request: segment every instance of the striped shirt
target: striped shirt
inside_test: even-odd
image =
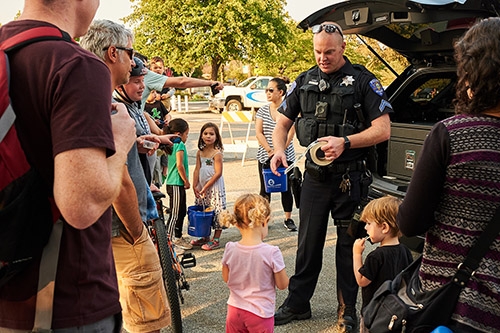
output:
[[[256,118],[262,119],[263,123],[263,133],[265,137],[267,142],[271,148],[274,148],[272,142],[272,134],[274,129],[276,125],[276,121],[271,117],[270,109],[270,105],[268,104],[258,109],[256,114]],[[257,153],[257,160],[261,163],[266,163],[269,158],[268,154],[264,148],[260,144]],[[293,144],[293,140],[285,150],[286,160],[289,161],[295,161],[295,153]]]

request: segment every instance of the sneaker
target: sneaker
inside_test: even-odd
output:
[[[217,241],[213,240],[205,244],[200,248],[207,251],[208,251],[216,249],[220,247],[220,245],[219,241]]]
[[[173,247],[176,255],[179,256],[184,254],[185,252],[185,250],[175,245]]]
[[[275,326],[287,324],[293,320],[303,320],[311,318],[311,310],[308,310],[304,312],[298,312],[285,305],[282,305],[275,314],[274,316]]]
[[[194,246],[201,246],[209,242],[210,240],[210,238],[208,237],[202,237],[195,240],[191,240],[190,244]]]
[[[191,243],[184,238],[182,237],[178,238],[176,238],[173,242],[176,246],[186,250],[192,249],[194,247],[190,244]]]
[[[284,227],[289,231],[297,231],[297,228],[293,220],[291,219],[286,219],[284,222]]]
[[[356,329],[358,321],[356,315],[356,308],[350,304],[345,306],[339,306],[338,312],[337,331],[339,333],[347,333],[356,332]]]

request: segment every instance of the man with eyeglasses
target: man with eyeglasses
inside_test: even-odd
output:
[[[37,307],[37,302],[44,297],[37,295],[40,265],[42,273],[47,273],[47,266],[40,264],[40,257],[36,257],[29,266],[0,288],[0,332],[31,332],[34,327],[35,311],[40,310],[48,316],[46,329],[51,328],[50,332],[121,332],[121,312],[116,275],[111,246],[111,204],[118,195],[128,151],[135,142],[135,129],[133,121],[122,104],[111,102],[112,87],[110,73],[103,62],[71,40],[85,34],[98,8],[99,0],[68,1],[64,0],[25,0],[22,16],[0,28],[0,42],[31,28],[49,28],[68,36],[67,40],[42,40],[24,47],[9,55],[11,77],[9,93],[17,117],[16,126],[23,149],[33,168],[37,170],[47,192],[52,194],[63,221],[55,282],[53,300]],[[46,217],[41,209],[35,209],[37,224],[52,223],[52,217]],[[34,208],[43,197],[36,198],[29,204]],[[29,221],[15,221],[21,225]],[[129,59],[125,66],[132,66]]]
[[[158,256],[144,223],[148,218],[148,196],[152,197],[139,156],[139,151],[144,154],[151,151],[142,147],[143,139],[158,143],[166,139],[163,143],[172,144],[169,139],[173,134],[160,137],[151,134],[141,110],[134,105],[126,104],[130,116],[136,120],[136,129],[144,125],[147,130],[138,132],[138,144],[133,146],[128,155],[120,194],[113,204],[112,246],[114,255],[123,314],[124,327],[127,331],[139,333],[156,332],[170,324],[170,314]],[[134,54],[131,47],[133,40],[133,33],[120,24],[107,20],[96,20],[90,25],[88,33],[81,39],[81,46],[96,54],[108,67],[111,73],[113,87],[118,88],[127,85],[132,74],[134,79],[140,76],[139,89],[144,87],[142,80],[147,70],[139,59],[129,57]],[[151,152],[155,154],[154,148]]]
[[[380,82],[364,67],[352,64],[344,54],[346,44],[340,27],[333,22],[326,22],[312,27],[314,51],[317,65],[300,75],[292,85],[280,109],[285,117],[280,117],[273,133],[274,155],[270,165],[274,173],[280,164],[287,166],[284,150],[288,131],[295,122],[296,135],[301,145],[312,147],[306,155],[306,170],[302,188],[300,207],[300,220],[295,273],[290,280],[288,296],[275,315],[275,325],[282,325],[294,320],[303,320],[311,317],[311,300],[322,266],[323,251],[329,217],[331,215],[337,228],[336,258],[338,313],[337,328],[339,332],[354,332],[357,326],[356,303],[358,289],[353,270],[352,248],[355,239],[347,232],[354,212],[360,203],[361,191],[366,192],[371,179],[367,164],[369,148],[388,139],[390,135],[390,122],[388,114],[393,111]]]

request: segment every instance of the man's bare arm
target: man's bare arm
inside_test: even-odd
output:
[[[387,140],[390,138],[390,119],[388,113],[373,120],[371,126],[359,133],[347,136],[351,143],[350,148],[359,148],[368,147]],[[325,153],[325,158],[332,161],[338,158],[344,151],[344,137],[337,137],[330,136],[319,138],[318,141],[324,141],[328,143],[321,148]]]
[[[288,133],[294,122],[285,116],[280,116],[273,132],[273,137],[274,155],[271,161],[270,166],[273,173],[277,174],[276,169],[281,165],[287,167],[288,165],[286,160],[286,156],[284,152],[286,148]]]
[[[139,210],[137,192],[126,166],[124,166],[124,169],[120,193],[114,201],[113,206],[117,215],[123,223],[128,232],[135,242],[141,235],[143,228],[143,222]]]
[[[122,175],[128,152],[135,141],[135,122],[128,114],[124,105],[114,105],[113,108],[118,112],[111,116],[113,133],[115,141],[115,154],[107,159],[105,148],[85,148],[69,150],[56,155],[54,162],[54,197],[57,205],[62,215],[69,224],[78,229],[84,229],[95,223],[102,214],[109,208],[119,192],[119,187],[122,181]]]
[[[212,86],[213,84],[217,84],[215,88],[219,91],[223,89],[223,84],[217,81],[215,81],[193,78],[180,76],[178,77],[170,77],[165,81],[164,88],[172,87],[177,88],[186,88],[203,87]]]

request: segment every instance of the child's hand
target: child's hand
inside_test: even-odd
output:
[[[184,182],[184,187],[185,189],[189,189],[190,188],[190,184],[189,181],[185,181],[187,182]]]
[[[165,134],[160,136],[159,135],[162,144],[165,144],[169,146],[173,146],[174,141],[178,143],[182,140],[181,139],[177,134]]]
[[[353,246],[353,254],[362,254],[365,248],[365,244],[366,240],[365,238],[359,238],[361,239],[356,239]]]
[[[193,187],[193,191],[195,195],[196,198],[199,198],[200,196],[200,194],[196,187],[197,186]]]
[[[205,195],[206,191],[205,188],[202,188],[199,192],[199,194],[201,197]]]

